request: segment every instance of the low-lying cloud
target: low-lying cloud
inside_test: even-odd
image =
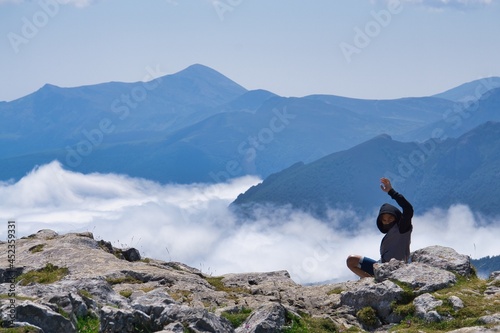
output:
[[[350,211],[331,211],[329,221],[321,221],[301,212],[285,209],[262,210],[255,221],[239,221],[227,207],[238,195],[261,180],[254,177],[245,177],[221,184],[162,185],[151,181],[112,174],[80,174],[63,169],[59,163],[53,162],[36,169],[16,183],[0,183],[0,220],[17,220],[17,237],[27,236],[41,229],[52,229],[59,233],[91,231],[96,239],[104,239],[119,247],[136,247],[143,256],[169,261],[183,262],[208,274],[217,275],[228,273],[287,270],[297,283],[309,283],[327,281],[344,281],[356,278],[345,266],[345,258],[352,253],[378,258],[378,247],[382,236],[374,224],[376,212],[368,212],[369,217],[364,221],[360,214]],[[445,210],[438,209],[413,217],[412,250],[432,245],[448,246],[474,258],[500,254],[500,246],[495,238],[500,232],[500,221],[481,221],[467,206],[457,205]],[[347,219],[353,221],[351,230],[341,230],[337,226]],[[6,240],[7,224],[0,232],[0,240]]]

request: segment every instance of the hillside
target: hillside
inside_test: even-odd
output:
[[[2,324],[13,328],[0,328],[0,332],[49,333],[134,333],[138,332],[249,333],[270,332],[311,333],[342,332],[466,332],[498,332],[500,328],[499,302],[500,298],[499,272],[494,273],[486,280],[477,278],[468,256],[459,254],[450,248],[435,246],[420,249],[412,253],[412,263],[406,264],[393,260],[376,268],[375,277],[337,283],[306,286],[295,284],[287,271],[255,272],[212,276],[178,262],[166,262],[150,258],[143,258],[135,248],[116,248],[104,240],[96,240],[90,232],[60,235],[50,230],[42,230],[35,234],[16,240],[16,261],[10,268],[7,259],[7,243],[0,243],[0,307]]]
[[[500,169],[500,122],[489,122],[455,139],[451,138],[443,141],[429,141],[423,144],[399,142],[386,135],[379,136],[345,151],[337,152],[307,164],[298,163],[280,172],[267,177],[262,183],[255,186],[239,196],[231,205],[237,209],[243,209],[258,204],[291,205],[296,208],[311,212],[319,217],[324,216],[329,208],[352,208],[359,211],[368,213],[376,209],[386,198],[378,187],[378,179],[383,176],[390,178],[395,188],[409,199],[420,214],[436,206],[446,208],[453,204],[460,203],[467,204],[475,211],[490,215],[500,214],[500,208],[497,204],[495,196],[491,196],[500,186],[499,180],[497,176]]]

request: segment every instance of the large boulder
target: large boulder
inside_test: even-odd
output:
[[[103,306],[100,313],[100,331],[110,333],[124,333],[147,332],[153,331],[152,323],[149,316],[138,310],[134,310],[118,309],[107,306]],[[159,330],[157,327],[155,331]]]
[[[435,309],[443,304],[443,301],[437,299],[433,296],[427,293],[426,293],[419,296],[414,299],[413,303],[415,307],[415,314],[422,319],[428,322],[438,322],[442,320],[442,318]]]
[[[170,304],[165,309],[159,318],[158,322],[165,326],[172,323],[179,323],[188,328],[190,332],[201,333],[206,332],[229,333],[233,333],[234,330],[229,321],[206,310],[201,308],[194,308],[184,305]]]
[[[236,333],[269,333],[280,332],[285,324],[286,314],[286,310],[281,304],[275,303],[269,303],[263,305],[259,308],[255,310],[247,320],[240,327],[235,330]]]
[[[376,265],[374,270],[376,281],[383,281],[388,279],[398,281],[412,288],[414,293],[421,294],[430,292],[448,287],[456,283],[456,276],[451,272],[422,263],[418,262],[413,262],[409,264],[393,259],[387,263]]]
[[[30,301],[24,301],[16,307],[16,321],[28,323],[40,328],[45,332],[56,333],[76,333],[76,329],[71,321],[60,314],[55,312],[49,307],[34,303]]]
[[[378,316],[385,322],[391,322],[394,320],[392,315],[392,303],[401,300],[404,294],[404,290],[394,283],[388,280],[377,282],[372,278],[364,278],[359,281],[352,289],[341,292],[341,305],[351,307],[358,311],[366,307],[370,307],[376,310]]]
[[[430,266],[453,272],[463,276],[468,277],[473,273],[473,269],[470,258],[469,256],[460,254],[453,249],[448,247],[439,246],[431,246],[414,251],[411,255],[411,262],[416,262],[428,264]]]

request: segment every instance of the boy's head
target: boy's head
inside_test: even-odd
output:
[[[392,226],[399,221],[402,215],[401,211],[396,207],[390,204],[386,203],[381,206],[377,220],[377,226],[382,233],[387,233]]]

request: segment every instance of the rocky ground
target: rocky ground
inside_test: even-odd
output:
[[[177,262],[166,262],[141,257],[136,249],[116,249],[108,242],[95,240],[91,233],[84,233],[59,235],[52,230],[44,230],[16,241],[15,267],[9,267],[8,243],[0,243],[0,308],[3,325],[14,327],[3,332],[40,332],[49,333],[96,332],[176,332],[258,333],[277,332],[435,332],[500,332],[500,272],[492,273],[488,281],[476,278],[468,256],[456,253],[453,249],[437,246],[421,249],[412,253],[412,264],[405,264],[394,260],[376,267],[376,277],[341,283],[307,286],[296,284],[285,271],[207,276],[198,270]]]

